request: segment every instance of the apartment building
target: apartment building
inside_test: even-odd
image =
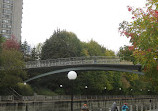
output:
[[[22,17],[22,12],[23,0],[0,0],[0,33],[3,37],[8,38],[14,37],[20,44],[21,41],[21,33]]]

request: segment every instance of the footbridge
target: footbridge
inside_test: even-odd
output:
[[[23,82],[28,82],[35,79],[46,76],[53,74],[61,73],[71,71],[71,70],[78,71],[100,71],[98,70],[107,71],[116,71],[127,72],[141,74],[142,76],[143,72],[141,72],[141,65],[137,64],[138,65],[135,65],[131,62],[125,61],[121,61],[119,57],[115,57],[99,56],[94,56],[90,57],[74,57],[68,58],[50,59],[44,60],[32,61],[26,62],[26,70],[31,71],[47,71],[42,74],[31,78]]]

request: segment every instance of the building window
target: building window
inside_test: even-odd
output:
[[[7,35],[8,34],[11,34],[11,30],[6,30]]]
[[[3,37],[7,38],[7,39],[12,37],[9,36],[11,35],[3,35]]]
[[[0,32],[4,33],[8,32],[4,29]]]
[[[2,24],[2,28],[6,28],[7,27],[6,24]]]
[[[7,24],[11,24],[13,22],[10,20],[4,20],[6,19],[2,20],[2,23]]]
[[[11,14],[13,12],[10,10],[3,9],[3,13],[7,14]]]
[[[8,3],[12,4],[13,3],[12,0],[3,0],[4,3]]]
[[[11,28],[11,25],[7,25],[7,28]]]
[[[3,4],[3,8],[12,9],[12,6],[8,4]]]
[[[2,17],[6,19],[10,19],[11,17],[11,15],[9,15],[3,14]]]

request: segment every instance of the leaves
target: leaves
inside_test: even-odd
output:
[[[23,69],[25,65],[23,60],[23,56],[21,52],[19,50],[19,45],[13,40],[14,41],[8,39],[8,40],[3,43],[3,46],[2,53],[0,53],[1,62],[1,66],[3,70],[0,70],[0,87],[1,89],[5,88],[14,87],[16,86],[18,82],[22,82],[26,77],[26,73]],[[1,95],[1,91],[0,89],[0,93]]]
[[[118,55],[121,59],[122,60],[130,61],[134,63],[135,61],[135,59],[133,55],[134,46],[123,46],[125,47],[120,47],[120,49],[118,53],[117,52],[117,57]]]
[[[138,8],[134,10],[134,9],[128,6],[128,10],[132,12],[134,19],[131,23],[124,21],[120,24],[119,31],[120,29],[121,34],[125,35],[125,36],[130,38],[130,42],[131,42],[133,46],[129,47],[134,51],[133,54],[136,59],[136,62],[143,64],[141,65],[145,67],[149,70],[145,70],[146,72],[146,74],[151,74],[148,72],[151,72],[153,68],[151,67],[154,67],[158,65],[158,62],[154,60],[154,58],[158,58],[158,9],[157,11],[158,6],[156,0],[149,1],[149,0],[148,1],[146,5],[146,9],[144,9]],[[157,8],[154,8],[155,7]]]
[[[19,50],[20,46],[18,42],[13,38],[9,39],[7,39],[3,44],[3,48],[7,50],[16,49],[14,50]]]
[[[48,39],[47,39],[42,48],[41,57],[43,59],[51,59],[60,58],[73,57],[80,56],[81,50],[81,46],[80,41],[74,33],[65,31],[60,31],[58,30],[53,32],[55,33]]]

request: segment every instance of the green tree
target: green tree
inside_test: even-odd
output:
[[[0,35],[0,55],[1,55],[2,52],[2,43],[4,42],[4,38]],[[1,66],[1,58],[0,58],[0,66]],[[1,57],[1,56],[0,56]]]
[[[31,60],[33,60],[33,61],[38,59],[38,55],[36,51],[36,50],[35,46],[31,51]]]
[[[51,59],[60,58],[73,57],[80,56],[81,50],[81,46],[80,41],[74,33],[65,31],[63,30],[64,31],[56,30],[58,31],[54,31],[53,35],[48,39],[45,42],[42,48],[41,57],[41,59]]]
[[[24,67],[24,63],[22,54],[19,50],[19,45],[17,45],[16,41],[13,40],[13,39],[9,39],[7,40],[3,43],[2,52],[0,55],[0,56],[2,60],[1,64],[2,68],[2,70],[0,70],[0,94],[7,94],[6,90],[11,87],[14,88],[17,84],[17,83],[21,82],[25,79],[26,75],[26,73],[23,69]]]
[[[115,52],[111,50],[109,50],[107,49],[105,53],[105,56],[115,56]]]
[[[27,54],[28,44],[26,40],[21,44],[21,49],[25,57]]]
[[[107,90],[111,90],[113,86],[110,83],[106,74],[108,72],[102,71],[87,71],[89,72],[84,72],[80,74],[81,75],[77,78],[78,84],[77,82],[78,87],[78,91],[76,91],[81,93],[79,94],[87,95],[85,94],[91,95],[95,95],[104,93],[104,90],[106,86]],[[88,86],[87,90],[86,88],[85,90],[85,86]]]
[[[91,40],[90,42],[86,43],[82,43],[82,49],[83,47],[82,52],[83,55],[94,56],[104,56],[106,51],[106,48],[103,47],[96,42],[97,41]]]
[[[31,58],[31,46],[29,46],[27,41],[26,40],[21,44],[21,48],[20,46],[21,50],[22,54],[23,52],[23,57],[25,61],[25,62],[33,60]]]
[[[134,62],[134,60],[133,51],[129,49],[129,46],[123,46],[125,47],[120,47],[118,54],[117,52],[117,56],[118,56],[122,59],[120,60],[125,60],[129,61]]]
[[[2,51],[2,43],[3,43],[5,39],[0,35],[0,51]]]

